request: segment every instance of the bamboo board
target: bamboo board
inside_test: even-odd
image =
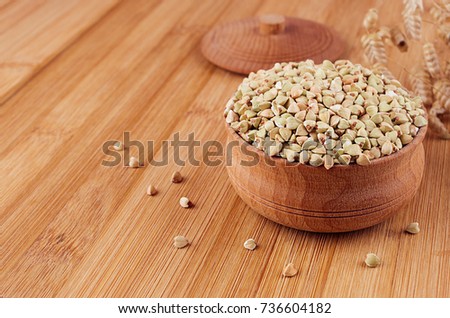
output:
[[[7,2],[3,5],[0,4],[0,102],[4,101],[15,92],[18,88],[35,74],[53,58],[96,22],[117,4],[117,0],[102,0],[98,1],[80,0],[23,0]]]
[[[54,46],[48,46],[47,37],[39,37],[11,52],[28,52],[38,67],[11,77],[0,77],[3,83],[0,98],[5,101],[0,107],[0,213],[2,246],[0,297],[450,297],[450,221],[449,212],[450,178],[449,143],[428,135],[424,145],[427,154],[425,176],[417,197],[390,220],[372,228],[348,234],[312,234],[283,227],[266,220],[250,210],[233,191],[223,165],[214,167],[188,165],[178,168],[172,160],[167,166],[135,169],[101,167],[101,161],[107,158],[100,149],[106,140],[120,139],[124,131],[131,132],[131,139],[154,140],[157,150],[153,158],[160,158],[162,141],[171,140],[177,131],[184,140],[192,132],[203,143],[209,140],[225,141],[222,108],[243,77],[216,68],[201,57],[199,46],[202,36],[215,24],[269,12],[293,15],[326,23],[345,35],[348,46],[346,56],[357,62],[363,62],[359,40],[362,31],[359,25],[366,10],[372,6],[379,6],[384,24],[395,23],[402,1],[380,3],[376,1],[290,1],[252,0],[217,1],[137,0],[120,2],[113,8],[115,1],[66,1],[74,18],[60,34],[53,26],[65,10],[45,2],[33,9],[28,2],[8,2],[0,8],[0,15],[16,6],[14,14],[47,20]],[[20,43],[14,40],[31,28],[26,19],[19,22],[0,19],[0,36],[11,34],[8,44],[0,40],[1,53]],[[366,268],[363,262],[367,252],[375,252],[382,258],[382,265],[374,269]],[[299,275],[290,279],[281,277],[281,269],[286,262],[293,262],[299,269]],[[188,248],[177,250],[172,247],[172,238],[180,233],[192,241]],[[412,220],[420,223],[422,232],[415,236],[405,234],[403,230]],[[244,249],[241,244],[251,236],[260,244],[253,253]],[[181,209],[177,200],[186,194],[196,205],[190,209]],[[171,184],[170,176],[178,169],[186,178],[181,184]],[[155,184],[160,193],[149,198],[145,193],[148,183]],[[393,62],[392,71],[404,81],[406,73]],[[0,63],[9,63],[11,55],[1,54]],[[198,147],[194,154],[199,161],[204,154]],[[402,54],[393,52],[393,60],[401,60]],[[417,55],[406,63],[418,63]],[[88,15],[81,25],[76,19]],[[187,157],[186,149],[182,149],[181,156]]]

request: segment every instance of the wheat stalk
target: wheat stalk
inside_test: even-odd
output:
[[[376,63],[387,64],[387,57],[385,47],[383,41],[377,33],[372,33],[363,36],[361,40],[362,45],[364,49],[364,54],[368,59],[370,63],[374,64]]]
[[[422,0],[403,0],[404,8],[405,11],[411,12],[415,12],[416,10],[423,11],[424,9]]]
[[[376,32],[377,34],[385,44],[390,45],[392,45],[393,44],[391,36],[391,28],[390,28],[386,26],[380,26]]]
[[[428,71],[433,79],[437,79],[440,78],[441,74],[439,59],[435,48],[433,44],[429,42],[428,42],[423,45],[423,56],[425,64],[426,67]]]
[[[365,17],[363,24],[368,33],[362,36],[361,41],[365,55],[372,65],[374,72],[380,73],[387,79],[396,79],[387,67],[387,60],[396,62],[389,59],[386,53],[385,44],[393,44],[399,48],[401,52],[406,52],[408,48],[407,39],[420,41],[422,36],[422,21],[429,22],[434,28],[436,32],[433,41],[438,35],[446,45],[450,46],[450,0],[433,0],[434,3],[428,12],[433,18],[433,22],[422,18],[424,8],[422,0],[403,0],[403,9],[402,13],[406,38],[399,27],[390,28],[385,26],[379,26],[378,15],[376,9],[371,9]],[[437,115],[450,112],[450,61],[445,59],[445,68],[441,70],[438,53],[432,41],[427,39],[426,43],[422,43],[422,49],[424,65],[415,67],[412,72],[405,71],[409,74],[409,81],[412,89],[421,99],[426,107],[430,107],[429,116],[429,128],[441,138],[450,139],[450,133]],[[438,52],[442,52],[440,45]],[[448,51],[444,51],[445,56]]]
[[[433,6],[430,8],[429,12],[435,21],[442,24],[443,23],[450,22],[450,8],[446,9],[446,8],[443,4],[439,4],[435,2]]]
[[[438,36],[442,39],[447,46],[450,46],[450,24],[443,24],[438,27],[437,32]]]
[[[433,84],[433,93],[435,97],[435,101],[443,108],[447,111],[450,111],[450,80],[448,79],[440,79],[442,80],[435,81]]]
[[[410,83],[412,87],[413,92],[419,96],[420,96],[423,102],[427,106],[431,106],[433,102],[433,86],[430,74],[425,70],[421,67],[415,67],[413,71],[409,76]]]
[[[406,33],[409,38],[419,41],[421,38],[422,22],[422,18],[421,14],[423,11],[423,5],[422,0],[403,0],[404,8],[402,12],[403,19]]]
[[[363,21],[363,25],[369,33],[374,32],[378,27],[378,13],[376,9],[373,8],[369,10],[365,16]]]
[[[421,13],[416,12],[412,13],[411,12],[403,11],[402,13],[404,24],[405,30],[408,37],[414,40],[420,41],[421,37],[422,29],[422,18],[420,14]]]
[[[394,80],[396,79],[392,73],[388,70],[386,66],[382,64],[377,62],[378,63],[374,63],[372,69],[374,72],[382,74],[384,77],[390,80]]]
[[[442,122],[437,115],[442,114],[446,111],[439,107],[438,103],[434,103],[432,108],[430,110],[428,116],[428,123],[431,129],[439,138],[446,139],[450,139],[450,133]]]
[[[442,2],[444,5],[447,11],[450,12],[450,1],[448,0],[442,0]]]

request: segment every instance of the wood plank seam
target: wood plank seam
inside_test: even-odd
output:
[[[12,89],[3,96],[0,96],[0,107],[13,96],[18,93],[21,89],[27,82],[31,81],[44,69],[54,60],[63,53],[66,49],[70,49],[71,46],[84,36],[88,31],[92,29],[104,18],[121,3],[122,0],[117,0],[116,4],[111,7],[100,15],[95,22],[82,31],[79,35],[72,38],[71,41],[66,42],[64,46],[59,49],[54,55],[45,60],[41,63],[23,63],[19,62],[7,63],[8,66],[14,65],[27,66],[33,66],[34,68],[33,72],[26,76]]]

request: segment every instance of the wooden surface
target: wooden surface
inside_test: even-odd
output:
[[[176,296],[221,297],[450,297],[450,291],[450,159],[450,143],[427,135],[425,142],[426,162],[423,182],[415,199],[388,221],[368,229],[346,234],[314,234],[291,229],[272,223],[250,210],[233,190],[224,167],[192,166],[177,167],[173,161],[162,167],[147,166],[139,169],[100,166],[107,157],[100,150],[106,140],[121,138],[124,131],[131,131],[131,139],[154,140],[157,147],[155,158],[160,158],[162,141],[171,139],[176,131],[185,139],[192,131],[200,141],[215,140],[226,142],[222,113],[225,103],[243,78],[217,68],[202,58],[199,47],[202,36],[216,24],[269,12],[297,16],[332,25],[343,35],[348,44],[346,55],[356,62],[363,62],[359,38],[363,31],[359,26],[365,11],[372,6],[379,7],[385,25],[399,20],[401,1],[294,1],[250,0],[220,1],[136,0],[127,1],[1,1],[0,6],[0,101],[0,182],[1,264],[0,297],[47,296],[156,297]],[[403,81],[406,74],[395,60],[414,65],[421,56],[413,53],[408,60],[393,48],[391,69]],[[172,238],[181,233],[193,242],[188,248],[178,250],[172,247]],[[378,268],[367,268],[363,262],[368,251],[380,256],[382,263]],[[283,279],[280,271],[288,261],[299,267],[299,275]],[[420,222],[421,232],[415,236],[404,233],[406,225],[414,221]],[[241,244],[251,236],[260,244],[255,251],[245,250]],[[177,200],[186,194],[196,206],[189,209],[180,208]],[[170,177],[176,169],[186,177],[183,183],[171,184]],[[149,182],[157,186],[159,194],[150,198],[145,193]],[[201,160],[203,152],[198,147],[194,155]],[[186,148],[182,148],[181,155],[187,157]],[[410,51],[419,46],[411,43]]]
[[[22,1],[7,1],[0,9],[0,41],[1,45],[0,56],[0,102],[6,100],[10,95],[48,63],[53,58],[94,24],[117,4],[117,0],[101,0],[97,1],[83,0],[24,0]]]

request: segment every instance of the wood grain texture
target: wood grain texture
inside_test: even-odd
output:
[[[47,46],[46,40],[33,41],[33,49],[54,56],[0,107],[0,220],[1,226],[0,297],[94,297],[417,297],[450,297],[450,219],[449,215],[450,177],[450,144],[429,134],[424,141],[426,160],[423,183],[413,201],[386,222],[368,229],[344,234],[318,234],[303,232],[278,225],[256,214],[237,196],[230,183],[224,166],[191,165],[177,166],[172,159],[164,166],[147,165],[143,168],[103,167],[101,161],[108,158],[100,149],[106,140],[121,139],[124,131],[131,132],[132,140],[154,140],[157,149],[150,158],[161,159],[163,141],[172,139],[177,131],[184,140],[192,131],[203,144],[209,140],[226,141],[222,112],[226,101],[243,78],[216,68],[203,58],[199,48],[202,36],[217,24],[269,12],[300,17],[331,25],[342,34],[349,45],[346,56],[357,62],[363,62],[359,38],[363,31],[359,25],[366,10],[373,5],[378,7],[384,23],[396,23],[402,1],[292,1],[252,0],[216,1],[139,0],[121,2],[82,33],[72,23],[72,44],[61,51],[61,45]],[[37,6],[33,9],[12,0],[0,8],[0,15],[18,5],[15,15],[38,15],[30,21],[42,19],[58,20],[53,7]],[[0,24],[18,36],[30,28],[24,20],[16,25],[13,20],[0,19]],[[374,269],[366,268],[363,262],[367,252],[375,252],[381,257],[382,265]],[[418,62],[420,55],[402,55],[393,49],[392,58],[409,66]],[[172,238],[180,233],[193,242],[188,248],[177,250],[172,247]],[[292,262],[301,270],[295,278],[282,278],[281,271],[286,262]],[[419,221],[422,231],[415,236],[404,233],[406,224]],[[241,244],[251,236],[260,244],[255,251],[245,250]],[[192,209],[182,209],[177,202],[181,196],[188,196],[195,205]],[[404,81],[407,74],[395,61],[390,66],[394,74]],[[186,178],[181,184],[171,184],[170,176],[178,169]],[[145,192],[150,182],[160,190],[155,197],[148,197]],[[86,14],[84,7],[75,6],[71,11],[76,16]],[[205,159],[205,152],[196,147],[195,155],[198,160]],[[68,43],[55,30],[54,41]],[[186,160],[188,153],[184,146],[179,155]],[[1,52],[10,50],[0,41]],[[98,1],[93,1],[89,10],[94,10]],[[22,41],[11,41],[18,49]]]
[[[257,70],[271,68],[277,62],[301,61],[311,59],[318,63],[326,59],[334,61],[341,57],[346,45],[336,31],[324,25],[313,21],[291,17],[286,17],[279,15],[263,15],[258,17],[252,17],[234,21],[215,27],[204,36],[201,45],[202,54],[214,64],[227,70],[243,74],[248,74]]]
[[[118,0],[100,0],[96,1],[82,0],[23,0],[9,3],[0,8],[0,103],[4,102],[10,96],[25,82],[41,69],[45,65],[117,4]]]

